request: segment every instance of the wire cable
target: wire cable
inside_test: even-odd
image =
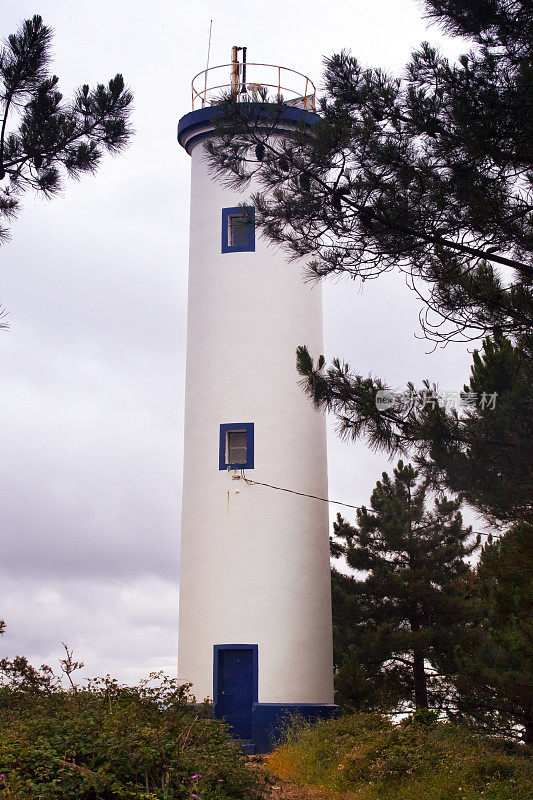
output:
[[[263,486],[274,489],[297,495],[314,499],[325,502],[343,506],[359,510],[362,508],[361,507],[343,502],[321,497],[274,485],[253,480],[246,477],[243,470],[241,470],[241,477],[247,484],[251,484]]]
[[[241,469],[241,478],[249,485],[257,485],[301,496],[306,497],[324,502],[338,505],[361,511],[362,507],[340,501],[335,500],[293,490],[285,487],[281,487],[263,482],[256,481],[245,476],[244,469]],[[493,540],[499,539],[503,534],[496,534],[476,531],[472,531],[472,534],[487,537],[487,538],[492,537]]]

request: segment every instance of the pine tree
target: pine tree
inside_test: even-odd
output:
[[[457,652],[458,670],[454,680],[457,691],[458,714],[473,718],[490,732],[508,735],[520,735],[527,744],[533,745],[533,551],[531,547],[533,528],[531,524],[520,522],[510,528],[507,533],[484,547],[477,567],[475,589],[478,601],[477,613],[471,635],[473,646],[468,648],[458,645]]]
[[[357,657],[358,668],[378,670],[373,676],[374,687],[378,678],[384,680],[389,697],[396,695],[413,702],[417,708],[427,709],[430,704],[439,705],[441,690],[437,666],[452,661],[454,648],[464,625],[469,621],[470,613],[467,592],[470,569],[465,560],[479,545],[479,539],[473,540],[471,528],[463,526],[459,501],[440,496],[429,506],[427,486],[412,466],[399,461],[393,479],[385,472],[372,493],[370,510],[364,507],[357,511],[357,526],[352,526],[339,515],[333,529],[340,548],[350,569],[367,573],[365,578],[353,577],[353,593],[357,606],[357,623],[353,632],[353,652]],[[354,664],[349,660],[339,668],[341,679]]]
[[[515,344],[503,337],[485,340],[481,351],[474,350],[470,381],[463,390],[469,404],[461,410],[447,409],[437,389],[428,383],[418,390],[410,383],[406,390],[407,405],[379,409],[376,405],[376,392],[387,388],[382,381],[355,375],[337,359],[329,369],[321,357],[315,367],[305,347],[298,350],[298,366],[306,389],[317,405],[335,412],[343,436],[355,438],[363,435],[371,446],[385,449],[389,454],[406,453],[412,456],[429,486],[458,492],[502,533],[509,523],[512,528],[496,543],[484,547],[473,590],[478,603],[470,604],[471,618],[467,628],[457,631],[458,653],[435,654],[435,667],[447,677],[452,705],[463,715],[476,720],[490,731],[512,735],[519,725],[527,742],[531,742],[533,704],[531,666],[532,641],[531,618],[532,565],[531,560],[533,473],[530,444],[533,432],[533,362],[530,337],[523,337]],[[376,695],[376,689],[387,685],[387,670],[376,666],[374,650],[359,643],[338,670],[337,683],[342,698],[355,708],[362,702],[370,707],[390,706],[386,697]],[[352,594],[334,609],[338,627],[342,628],[342,614],[358,602],[355,587],[344,581],[344,592]],[[352,619],[342,633],[358,643]],[[398,688],[400,676],[391,674],[388,685]],[[333,592],[334,603],[339,601],[339,592]]]
[[[402,79],[393,78],[378,69],[365,69],[346,51],[326,59],[325,94],[320,104],[321,119],[310,129],[301,128],[276,145],[268,134],[280,126],[283,104],[264,95],[262,103],[243,103],[230,96],[219,108],[219,141],[208,144],[212,167],[224,181],[243,187],[253,176],[260,188],[252,197],[257,223],[270,241],[283,244],[295,255],[311,258],[311,271],[318,277],[341,273],[366,281],[392,269],[406,272],[409,284],[425,302],[421,321],[427,337],[440,341],[501,333],[515,336],[530,329],[533,319],[532,286],[533,274],[531,220],[532,211],[533,67],[531,60],[533,17],[527,0],[427,0],[431,15],[455,34],[468,37],[475,47],[453,64],[427,43],[414,53]]]
[[[332,568],[333,656],[335,676],[335,690],[336,700],[347,711],[392,711],[400,709],[412,695],[412,686],[409,674],[404,665],[390,660],[383,660],[387,657],[371,638],[361,634],[372,614],[371,603],[364,595],[364,588],[356,578]],[[332,540],[337,552],[337,557],[343,554],[344,547],[337,541]],[[337,525],[345,521],[337,518]]]
[[[95,173],[104,151],[117,152],[125,147],[131,135],[128,120],[132,96],[125,87],[122,75],[118,74],[105,86],[99,83],[92,91],[86,84],[77,90],[72,101],[64,102],[58,87],[58,78],[48,71],[52,30],[44,25],[40,16],[36,15],[30,20],[26,20],[15,34],[9,36],[0,52],[0,102],[2,113],[0,133],[0,220],[0,242],[8,237],[6,222],[16,216],[19,208],[19,196],[31,189],[49,198],[61,190],[63,175],[76,178],[83,172]]]
[[[417,466],[434,488],[459,493],[491,522],[510,523],[520,519],[531,519],[533,514],[533,464],[529,444],[533,436],[533,340],[524,336],[515,344],[503,336],[484,340],[481,350],[474,350],[470,379],[459,398],[465,407],[447,407],[447,398],[440,393],[438,387],[428,381],[417,388],[410,382],[403,393],[390,396],[392,405],[382,408],[377,405],[378,393],[388,390],[384,380],[354,374],[347,364],[336,358],[328,369],[322,356],[315,364],[305,346],[297,349],[297,368],[302,378],[301,384],[316,405],[336,414],[341,435],[351,439],[364,438],[373,449],[382,449],[390,455],[404,455],[414,459]]]

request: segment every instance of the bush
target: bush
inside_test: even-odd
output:
[[[248,769],[245,756],[228,735],[225,725],[209,717],[209,708],[206,704],[196,705],[188,687],[160,674],[151,676],[134,687],[122,685],[109,677],[91,680],[82,688],[63,689],[50,669],[34,670],[23,658],[2,664],[5,684],[0,688],[0,796],[10,800],[158,800],[198,797],[202,800],[252,800],[263,796],[258,777]]]
[[[352,800],[418,800],[425,798],[436,800],[530,800],[533,771],[530,755],[523,747],[477,735],[454,724],[409,718],[407,723],[396,725],[376,714],[355,714],[335,720],[322,721],[314,725],[299,722],[287,731],[284,743],[269,757],[269,768],[278,778],[317,788],[334,795],[347,796]]]

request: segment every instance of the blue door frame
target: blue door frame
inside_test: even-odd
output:
[[[234,736],[241,739],[252,740],[252,705],[258,701],[258,645],[244,644],[222,644],[214,646],[213,685],[214,713],[216,718],[224,718],[232,727]]]

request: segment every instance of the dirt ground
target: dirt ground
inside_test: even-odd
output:
[[[309,789],[305,789],[292,784],[274,780],[273,784],[270,789],[270,796],[271,800],[332,800],[322,794]],[[260,769],[264,769],[264,760],[262,756],[252,756],[248,758],[250,767],[255,770]]]
[[[272,800],[330,800],[324,796],[324,795],[286,783],[279,783],[271,787],[271,796]]]

